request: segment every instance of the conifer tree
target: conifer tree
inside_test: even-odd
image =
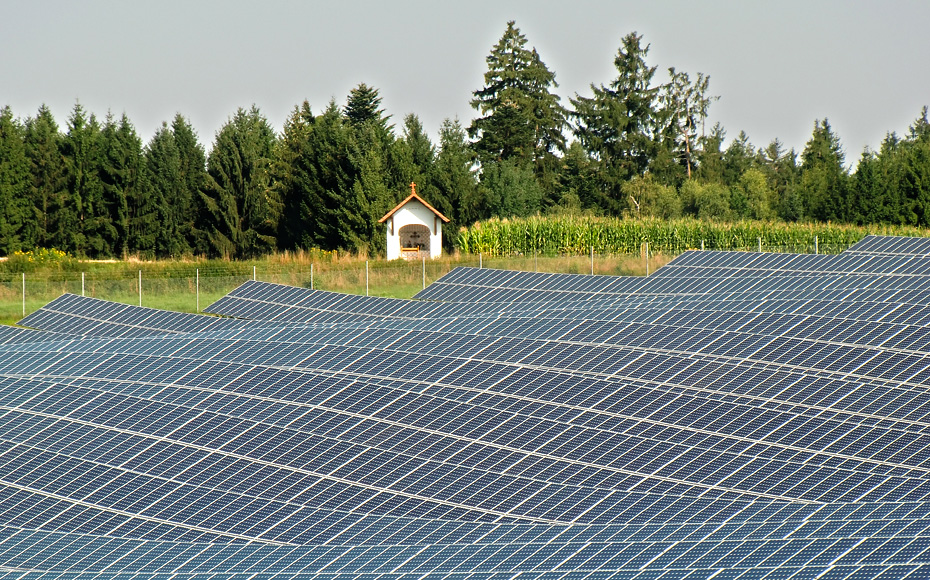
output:
[[[844,155],[839,139],[833,131],[828,120],[815,120],[812,137],[807,143],[801,157],[802,161],[799,179],[799,190],[806,207],[805,214],[818,221],[845,221],[848,215],[847,184],[848,174],[844,166]]]
[[[140,206],[140,197],[148,193],[142,186],[142,146],[141,141],[127,116],[123,114],[118,122],[110,114],[106,120],[101,135],[100,179],[102,183],[105,218],[101,218],[101,233],[110,253],[120,257],[143,248],[131,244],[130,204]]]
[[[912,201],[917,223],[922,226],[926,227],[930,226],[930,120],[928,120],[928,108],[924,105],[920,115],[911,126],[904,146],[903,175],[901,186],[901,197]]]
[[[163,123],[146,146],[144,152],[144,194],[130,201],[130,232],[133,247],[144,254],[153,253],[160,256],[181,256],[191,251],[183,224],[190,219],[188,214],[192,211],[189,194],[180,169],[181,161],[174,133],[168,123]]]
[[[30,246],[50,248],[55,244],[58,218],[57,208],[63,205],[67,196],[66,173],[64,161],[61,152],[61,137],[57,123],[47,106],[41,105],[35,117],[27,119],[25,126],[25,151],[29,165],[30,178],[28,196],[31,214],[24,233],[24,241]]]
[[[659,88],[651,83],[657,67],[646,64],[649,46],[642,46],[642,36],[634,32],[625,36],[614,60],[618,76],[608,85],[590,85],[593,95],[589,97],[576,96],[571,102],[575,109],[571,116],[575,119],[573,132],[597,165],[598,176],[604,190],[603,198],[612,213],[618,213],[629,205],[621,190],[622,184],[635,176],[644,175],[657,150],[655,111]]]
[[[175,207],[169,211],[175,212],[179,236],[183,236],[191,250],[199,254],[209,254],[211,250],[208,239],[204,232],[197,229],[196,224],[203,220],[206,215],[206,207],[200,195],[206,181],[206,156],[204,148],[189,121],[178,112],[171,123],[171,130],[178,153],[178,173],[182,185],[177,191],[177,198],[167,199],[165,203],[172,203]],[[184,245],[178,240],[176,246],[179,250],[186,252]],[[172,249],[169,253],[174,254]]]
[[[109,255],[105,234],[108,217],[103,197],[103,190],[99,175],[101,157],[100,142],[100,126],[93,114],[88,115],[78,102],[74,107],[68,122],[68,130],[62,141],[62,153],[67,171],[67,191],[55,209],[56,219],[53,241],[55,247],[83,256],[95,257]]]
[[[433,183],[437,192],[435,207],[450,219],[451,223],[446,228],[451,234],[460,227],[467,226],[486,216],[486,208],[478,186],[475,152],[469,146],[466,131],[458,120],[445,119],[440,127],[439,136],[439,150],[436,157]],[[451,235],[446,237],[446,241],[451,240]]]
[[[29,163],[25,149],[25,128],[21,122],[14,117],[10,106],[5,106],[0,111],[0,255],[8,255],[22,248],[24,229],[30,218],[28,202],[29,178]]]
[[[558,87],[554,73],[544,64],[535,48],[526,49],[527,40],[513,21],[509,21],[503,35],[486,59],[488,69],[484,76],[484,87],[474,92],[471,105],[481,116],[474,120],[468,130],[482,164],[511,160],[513,166],[529,167],[547,188],[555,182],[558,163],[556,153],[565,150],[564,130],[567,113],[560,103],[560,97],[551,90]]]
[[[350,247],[351,234],[350,225],[340,220],[347,192],[351,189],[355,171],[349,156],[353,143],[350,129],[335,100],[331,100],[326,109],[310,121],[309,106],[297,113],[307,127],[299,130],[306,133],[306,140],[297,152],[292,171],[292,182],[286,186],[293,189],[286,199],[288,213],[297,212],[298,220],[289,222],[288,236],[297,246],[307,248],[315,247],[329,250]],[[290,125],[296,129],[296,122]]]
[[[397,147],[393,129],[388,123],[389,118],[380,107],[381,99],[378,90],[361,83],[348,95],[345,115],[349,131],[349,160],[352,185],[343,192],[343,203],[337,208],[336,217],[343,225],[343,246],[376,255],[383,252],[385,243],[382,226],[377,220],[394,206],[402,198],[406,189],[411,170],[395,163],[394,153]]]
[[[296,107],[285,121],[282,134],[276,144],[273,166],[274,186],[282,205],[282,214],[279,222],[277,238],[278,247],[282,249],[294,249],[305,246],[310,247],[314,245],[305,235],[312,228],[311,222],[321,216],[314,216],[304,213],[308,198],[314,189],[310,155],[310,139],[314,126],[315,118],[306,99],[300,106]]]
[[[206,209],[204,222],[200,227],[211,244],[211,254],[233,258],[257,256],[273,250],[276,246],[275,237],[280,210],[280,205],[272,188],[270,168],[274,149],[275,135],[265,118],[254,105],[250,110],[239,109],[220,130],[207,160],[207,176],[201,196]]]

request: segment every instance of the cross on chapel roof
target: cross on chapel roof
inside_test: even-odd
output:
[[[383,223],[391,217],[395,213],[405,205],[412,200],[417,200],[438,217],[445,223],[450,222],[450,219],[445,216],[416,194],[415,188],[416,184],[412,181],[410,185],[411,190],[411,194],[381,218],[379,219],[379,223]]]

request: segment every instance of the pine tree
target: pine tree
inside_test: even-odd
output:
[[[207,177],[201,197],[206,208],[205,220],[200,229],[205,232],[213,254],[232,258],[257,256],[275,249],[277,225],[281,207],[271,186],[271,165],[274,149],[275,135],[265,118],[255,106],[248,110],[240,109],[220,130],[207,160]]]
[[[100,178],[102,185],[105,217],[101,233],[110,251],[116,255],[123,256],[140,249],[131,244],[130,204],[138,206],[140,197],[146,192],[142,186],[142,146],[141,141],[127,116],[123,114],[118,122],[112,116],[108,116],[102,130],[101,142]]]
[[[174,133],[167,123],[163,123],[146,146],[144,152],[144,194],[130,201],[130,229],[131,245],[138,251],[145,255],[153,254],[161,256],[181,256],[192,251],[184,231],[184,223],[190,219],[188,214],[192,211],[190,195],[181,171],[181,160]]]
[[[758,161],[755,147],[750,141],[748,136],[743,130],[738,135],[730,144],[724,152],[722,156],[722,181],[728,187],[733,187],[738,185],[740,179],[745,172],[756,167]]]
[[[657,107],[654,116],[654,126],[653,131],[657,139],[656,155],[649,163],[649,172],[665,184],[676,185],[684,179],[692,177],[698,155],[697,148],[701,142],[700,138],[710,105],[720,97],[708,95],[709,77],[699,73],[693,83],[687,73],[678,71],[673,66],[667,70],[671,80],[660,88]]]
[[[27,119],[25,126],[25,151],[29,164],[30,180],[28,194],[31,215],[24,236],[24,241],[29,246],[49,248],[55,244],[57,225],[59,218],[57,211],[67,196],[65,163],[61,151],[61,137],[57,123],[47,106],[42,105],[34,118]]]
[[[928,120],[928,108],[924,106],[919,117],[911,126],[904,146],[903,177],[900,188],[902,197],[911,203],[919,225],[926,227],[930,225],[930,120]]]
[[[482,116],[474,120],[468,130],[470,136],[476,140],[474,146],[482,163],[510,161],[512,165],[531,168],[542,184],[550,188],[555,181],[558,164],[556,153],[565,150],[564,128],[567,124],[567,113],[560,103],[560,97],[551,91],[558,87],[554,74],[544,64],[535,48],[526,49],[527,39],[515,25],[515,21],[509,21],[502,37],[486,59],[488,69],[484,76],[485,87],[474,92],[471,106]]]
[[[285,122],[282,135],[276,144],[273,166],[274,180],[274,187],[282,204],[282,214],[279,222],[277,239],[279,249],[295,249],[306,245],[311,247],[313,242],[304,239],[306,231],[310,229],[310,223],[319,216],[304,215],[304,209],[307,199],[316,186],[312,182],[312,160],[307,158],[310,154],[310,139],[314,126],[315,118],[308,103],[305,99],[301,106],[295,108]]]
[[[660,88],[652,85],[656,67],[647,65],[648,45],[642,47],[642,36],[634,32],[624,37],[614,62],[618,75],[608,86],[591,86],[593,97],[576,96],[571,102],[575,109],[571,116],[575,119],[574,134],[595,162],[604,193],[607,209],[617,214],[627,207],[627,201],[621,190],[621,184],[633,177],[644,175],[657,150],[657,137],[654,132],[658,92]]]
[[[343,192],[343,203],[337,208],[336,217],[343,225],[342,231],[344,247],[372,254],[379,254],[384,251],[385,241],[382,225],[377,220],[393,207],[406,193],[408,181],[415,172],[415,168],[409,162],[405,162],[396,154],[405,149],[402,145],[399,151],[392,126],[388,125],[389,118],[380,107],[381,99],[377,90],[362,84],[352,90],[347,100],[346,110],[349,144],[349,174],[352,180],[351,186]]]
[[[439,150],[436,157],[433,183],[438,195],[433,205],[452,221],[444,228],[450,233],[455,232],[458,228],[470,225],[480,219],[487,217],[485,204],[479,189],[476,171],[476,155],[469,145],[466,132],[458,120],[445,119],[440,127],[439,136]],[[451,240],[451,235],[446,237],[446,241]]]
[[[61,149],[67,171],[67,191],[55,206],[56,221],[52,239],[55,246],[80,256],[99,257],[113,254],[106,243],[105,231],[108,226],[108,216],[103,199],[103,190],[99,175],[101,157],[100,142],[100,127],[94,114],[88,115],[79,103],[73,108],[68,124],[68,130],[63,140]]]
[[[351,125],[358,126],[368,123],[375,123],[384,130],[389,130],[388,121],[390,117],[384,114],[384,110],[380,108],[382,100],[378,90],[362,82],[350,91],[345,109],[345,117]]]
[[[299,247],[309,248],[314,247],[331,250],[350,247],[352,236],[349,224],[339,219],[354,179],[354,168],[349,156],[353,141],[350,129],[336,102],[332,100],[324,111],[310,122],[306,117],[302,122],[308,125],[306,132],[306,140],[297,153],[292,170],[293,183],[287,185],[293,189],[286,201],[289,214],[296,212],[299,217],[288,226],[289,238]],[[302,118],[309,114],[309,104],[306,112],[298,113]],[[287,219],[292,220],[294,216],[290,214]]]
[[[26,131],[22,123],[14,117],[10,107],[6,106],[0,110],[0,255],[7,255],[23,248],[25,225],[30,218],[28,201],[29,181],[29,161],[26,155],[25,142]]]
[[[828,120],[815,120],[813,133],[803,152],[799,180],[799,192],[804,202],[806,215],[818,221],[846,221],[849,210],[847,195],[847,186],[848,174],[844,166],[844,155],[839,139],[833,132]]]
[[[197,224],[203,222],[208,212],[200,194],[206,182],[206,155],[196,133],[188,120],[179,113],[174,118],[171,124],[171,130],[178,153],[178,169],[182,185],[177,191],[177,196],[165,201],[173,204],[177,222],[178,235],[183,236],[187,245],[196,253],[205,255],[212,252],[208,237],[204,231],[197,229]],[[176,246],[179,250],[186,252],[185,246],[178,240]],[[164,245],[163,250],[173,254],[168,245]]]
[[[576,140],[571,143],[562,160],[562,168],[560,172],[560,193],[559,206],[563,209],[597,211],[606,204],[602,198],[604,191],[599,186],[594,166],[580,142]]]

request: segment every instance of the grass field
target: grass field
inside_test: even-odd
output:
[[[142,306],[184,312],[196,312],[198,308],[198,269],[199,273],[199,308],[204,308],[255,275],[258,280],[310,288],[325,290],[362,295],[410,298],[427,285],[458,266],[482,266],[487,268],[564,273],[591,273],[591,256],[518,256],[483,258],[471,255],[456,255],[420,262],[368,260],[367,286],[365,257],[341,255],[279,254],[255,261],[234,262],[215,260],[187,261],[152,261],[82,262],[70,259],[66,264],[48,264],[33,266],[25,274],[25,304],[22,272],[13,272],[15,264],[0,264],[0,324],[11,324],[65,293],[82,294],[82,272],[84,295],[129,304],[139,304],[139,271],[142,273]],[[595,255],[593,273],[612,275],[644,275],[646,270],[645,256],[625,255]],[[669,261],[672,256],[650,255],[648,268],[653,271]]]

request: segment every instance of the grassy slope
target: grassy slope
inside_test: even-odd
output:
[[[310,261],[278,256],[255,262],[183,262],[177,261],[88,263],[73,265],[66,271],[53,267],[35,269],[27,274],[25,311],[28,315],[65,292],[81,294],[81,269],[86,268],[85,295],[130,304],[138,304],[138,270],[143,270],[143,306],[184,312],[196,312],[196,300],[194,271],[200,267],[200,307],[204,308],[251,277],[253,264],[259,280],[305,287],[310,285]],[[423,288],[423,264],[419,262],[385,261],[369,261],[368,293],[373,296],[410,298]],[[364,258],[342,257],[335,261],[314,262],[314,288],[361,295],[366,293]],[[572,273],[591,273],[591,262],[588,256],[531,256],[483,259],[483,267],[529,271]],[[22,318],[22,274],[0,273],[0,324],[14,324]],[[635,256],[596,256],[594,273],[613,275],[644,275],[646,267],[644,258]],[[473,256],[444,258],[426,262],[426,285],[458,266],[478,266],[478,262]],[[660,255],[650,257],[650,272],[667,262],[670,258]]]

